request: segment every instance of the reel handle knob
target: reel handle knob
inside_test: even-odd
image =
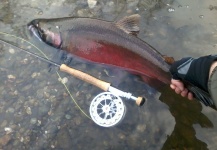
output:
[[[60,67],[60,71],[62,71],[70,74],[84,81],[96,86],[101,89],[105,91],[109,91],[108,90],[110,86],[110,83],[100,80],[90,75],[78,70],[72,68],[67,66],[68,65],[62,64]]]
[[[145,103],[146,99],[143,97],[138,97],[136,100],[136,104],[139,106],[141,106]]]

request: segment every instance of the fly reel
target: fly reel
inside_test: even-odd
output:
[[[110,92],[104,92],[99,94],[92,100],[92,101],[89,109],[90,115],[93,121],[100,126],[105,127],[111,127],[119,123],[124,117],[126,112],[126,108],[122,100],[119,96],[117,96]]]

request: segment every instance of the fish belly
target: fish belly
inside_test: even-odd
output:
[[[84,59],[97,63],[109,65],[121,68],[131,72],[135,74],[140,75],[144,81],[150,83],[153,82],[158,83],[162,82],[166,84],[170,83],[170,78],[169,74],[158,67],[152,63],[150,61],[135,53],[131,50],[116,44],[105,42],[107,41],[102,41],[90,39],[85,39],[87,38],[83,37],[73,36],[75,37],[70,37],[70,40],[63,40],[65,41],[69,41],[64,43],[63,42],[62,49],[67,51],[72,54]]]

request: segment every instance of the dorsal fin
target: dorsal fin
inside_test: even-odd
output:
[[[135,14],[130,16],[124,17],[124,18],[120,20],[115,23],[116,26],[121,29],[125,32],[129,34],[135,34],[139,32],[139,24],[140,16],[139,14]]]

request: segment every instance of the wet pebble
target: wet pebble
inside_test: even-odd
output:
[[[92,100],[90,98],[93,96],[89,93],[87,93],[86,96],[86,100]]]
[[[168,12],[174,12],[175,10],[175,9],[171,7],[172,8],[168,8]]]
[[[212,10],[217,10],[217,6],[210,5],[209,8],[212,12]]]
[[[73,120],[76,125],[80,125],[81,124],[81,120],[83,120],[79,117],[74,118]]]
[[[5,127],[8,123],[7,120],[4,120],[1,124],[0,128],[1,126],[1,128]]]
[[[37,98],[41,99],[42,97],[43,99],[44,94],[43,89],[39,89],[38,91],[37,89]]]
[[[68,78],[64,77],[64,79],[63,77],[61,81],[64,85],[65,84],[68,82]]]
[[[18,95],[18,91],[16,90],[12,92],[11,91],[11,95],[16,96]]]
[[[108,0],[107,5],[111,7],[114,6],[114,2],[113,1],[109,1]]]
[[[15,76],[10,74],[11,75],[9,75],[6,77],[10,80],[15,80],[17,78]]]
[[[21,112],[18,112],[14,115],[15,119],[14,117],[14,122],[21,122],[23,120],[23,116]]]
[[[30,140],[30,136],[25,136],[23,142],[23,143],[27,144]]]
[[[0,146],[4,146],[8,144],[7,143],[11,140],[11,136],[7,134],[1,137],[0,138]]]
[[[30,99],[28,102],[30,105],[34,105],[35,101],[34,99]]]
[[[5,111],[9,113],[14,113],[15,109],[10,107]]]
[[[19,110],[21,107],[21,106],[18,102],[15,106],[15,110]]]
[[[127,137],[122,133],[119,133],[118,135],[119,139],[123,140],[124,139]]]
[[[23,65],[28,63],[28,59],[27,58],[23,58],[25,59],[21,60],[21,64],[23,64]]]
[[[77,97],[80,95],[80,91],[77,91],[75,95]]]
[[[26,113],[29,115],[33,114],[32,113],[31,108],[29,107],[26,108]]]
[[[14,142],[13,146],[16,147],[20,144],[20,141],[18,140],[14,140]]]
[[[110,1],[107,2],[105,8],[104,6],[102,10],[105,14],[106,13],[114,12],[115,11],[114,2]]]
[[[9,49],[9,53],[14,54],[15,52],[15,50],[11,48]]]
[[[25,131],[25,129],[24,128],[20,128],[19,133],[24,133]]]
[[[37,126],[40,126],[41,124],[41,120],[37,120]]]
[[[51,148],[54,149],[56,147],[53,145],[51,145]]]
[[[50,108],[46,105],[41,105],[43,106],[39,107],[39,115],[42,116],[48,113]]]
[[[49,110],[47,114],[50,116],[51,114],[52,116],[52,110]]]
[[[43,11],[39,11],[38,14],[38,15],[42,15],[43,13]]]
[[[22,91],[26,91],[30,89],[31,89],[32,85],[33,84],[29,84],[25,86],[20,90]]]
[[[204,15],[200,15],[199,18],[203,19],[204,17]]]
[[[140,124],[142,125],[138,125],[136,129],[138,130],[136,131],[143,132],[144,132],[146,128],[146,125],[144,124]]]
[[[37,123],[37,119],[35,118],[31,118],[30,123],[32,124],[36,124]]]
[[[97,3],[97,0],[87,0],[89,8],[91,8],[91,9],[95,7]]]
[[[7,134],[11,133],[12,132],[12,128],[8,127],[5,127],[4,129]]]
[[[19,137],[19,142],[23,143],[24,141],[24,137]]]
[[[30,76],[33,78],[38,77],[36,76],[40,76],[40,73],[36,72],[35,72]]]
[[[44,97],[49,99],[50,101],[50,94],[48,92],[44,92]]]
[[[65,118],[69,120],[70,118],[71,120],[71,115],[67,114],[66,113]]]

